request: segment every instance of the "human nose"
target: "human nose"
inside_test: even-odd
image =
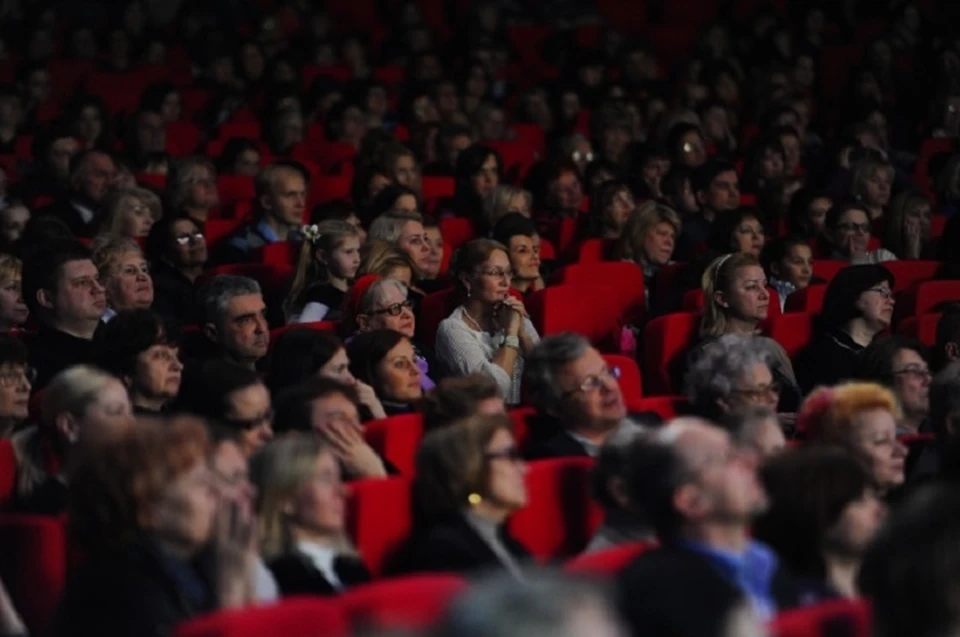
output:
[[[768,300],[769,298],[769,294],[766,288],[764,287],[762,288],[761,288],[758,296],[759,300]]]

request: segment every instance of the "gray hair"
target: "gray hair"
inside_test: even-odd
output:
[[[510,204],[516,197],[521,197],[526,201],[528,209],[532,206],[532,196],[530,192],[521,188],[509,185],[499,185],[489,193],[484,199],[484,211],[488,222],[488,226],[492,229],[500,219],[510,212]]]
[[[103,209],[99,222],[101,232],[111,234],[116,233],[122,217],[132,202],[141,204],[148,208],[154,221],[158,221],[161,217],[163,212],[160,197],[152,191],[145,188],[135,187],[131,188],[119,188],[111,190],[104,198]]]
[[[200,314],[204,322],[219,325],[226,312],[226,307],[233,298],[247,295],[262,294],[259,284],[251,278],[231,275],[218,275],[206,282],[198,292]]]
[[[378,305],[386,298],[388,288],[394,288],[400,291],[403,295],[405,299],[409,297],[409,290],[404,283],[395,279],[387,278],[382,278],[372,283],[362,296],[358,305],[358,314],[363,314],[368,315],[375,311]]]
[[[529,353],[524,362],[523,384],[532,405],[541,413],[546,413],[550,408],[558,407],[562,397],[558,384],[557,375],[561,367],[583,356],[591,347],[590,342],[581,335],[571,332],[564,332],[559,334],[543,338]]]
[[[383,240],[393,244],[398,240],[402,232],[403,227],[409,222],[414,221],[423,224],[423,218],[421,214],[391,210],[379,216],[371,223],[368,234],[368,240]]]
[[[526,637],[576,637],[582,634],[575,619],[578,613],[588,609],[599,609],[598,618],[606,618],[614,627],[618,622],[605,589],[596,582],[575,579],[555,572],[545,572],[523,581],[503,575],[486,579],[473,586],[450,605],[433,632],[433,637],[512,637],[517,634]]]
[[[208,170],[213,179],[217,179],[217,172],[212,160],[202,156],[191,156],[179,160],[173,163],[172,175],[168,179],[168,190],[171,210],[178,210],[185,202],[190,189],[195,179],[195,171],[202,168]]]
[[[90,405],[97,400],[99,394],[110,382],[120,382],[114,377],[96,367],[84,365],[75,365],[56,374],[45,389],[41,398],[40,413],[41,422],[47,425],[52,425],[57,416],[64,413],[69,413],[81,418]]]
[[[712,414],[716,409],[716,402],[731,395],[735,388],[737,382],[743,375],[745,370],[759,363],[765,364],[772,369],[773,363],[772,355],[762,342],[753,337],[736,334],[726,334],[706,344],[690,365],[685,378],[686,392],[691,404],[699,414]]]

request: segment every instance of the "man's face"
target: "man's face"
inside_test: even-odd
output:
[[[729,171],[718,174],[711,183],[708,190],[697,195],[701,204],[717,212],[723,212],[735,210],[739,207],[740,193],[738,177],[736,171]]]
[[[87,322],[99,320],[102,316],[106,307],[105,289],[100,283],[97,269],[90,259],[67,261],[63,266],[51,298],[44,291],[45,303],[41,300],[41,304],[53,311],[57,322]]]
[[[580,357],[562,366],[557,376],[558,386],[563,397],[557,408],[561,416],[572,430],[591,431],[608,431],[618,426],[626,416],[626,407],[619,384],[614,374],[598,351],[591,347]]]
[[[262,198],[262,203],[265,210],[276,219],[289,226],[295,226],[303,223],[306,204],[307,192],[306,182],[298,172],[285,170],[278,173],[270,194]]]
[[[48,156],[48,164],[52,172],[61,183],[65,183],[69,176],[69,167],[71,159],[79,150],[79,142],[72,137],[65,137],[55,140],[51,145]]]
[[[269,343],[269,328],[266,316],[266,308],[261,294],[246,294],[233,297],[227,304],[221,324],[214,329],[215,340],[235,359],[245,362],[254,362],[266,356]]]
[[[116,182],[117,172],[113,161],[107,154],[95,153],[87,158],[75,185],[80,194],[95,202],[99,203],[109,189]]]

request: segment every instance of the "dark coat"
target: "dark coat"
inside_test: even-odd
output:
[[[462,516],[456,516],[448,521],[431,526],[414,539],[412,551],[409,558],[409,571],[453,572],[467,574],[502,569],[504,566],[490,547]],[[531,555],[525,547],[509,535],[505,528],[501,528],[500,537],[509,553],[520,563],[531,561]]]
[[[339,592],[324,576],[305,554],[293,551],[272,560],[267,564],[276,581],[282,596],[303,595],[307,594],[330,596],[335,595]],[[334,568],[343,587],[347,589],[371,581],[371,575],[360,559],[341,555],[334,560]]]

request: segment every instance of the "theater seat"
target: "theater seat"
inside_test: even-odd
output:
[[[552,278],[553,282],[563,285],[591,285],[602,284],[607,285],[615,292],[619,307],[618,315],[622,322],[628,324],[638,324],[642,323],[646,307],[644,288],[644,277],[642,269],[634,263],[622,261],[611,262],[581,263],[564,267],[557,271]]]
[[[525,406],[514,408],[509,410],[508,414],[513,424],[514,431],[513,434],[518,447],[524,449],[529,437],[529,431],[530,427],[527,419],[536,415],[536,411],[533,407]]]
[[[668,395],[666,396],[649,396],[642,399],[635,404],[630,406],[631,410],[637,412],[652,412],[657,414],[666,422],[676,417],[684,412],[688,401],[685,395]]]
[[[815,259],[813,263],[813,276],[824,280],[825,283],[829,283],[838,272],[849,265],[847,261],[832,259]]]
[[[430,575],[417,575],[378,581],[346,591],[337,600],[337,604],[355,629],[376,629],[393,631],[406,630],[426,630],[439,620],[452,600],[467,588],[467,581],[461,577],[450,574],[434,574]]]
[[[310,196],[307,207],[309,211],[315,205],[341,199],[348,199],[350,196],[351,180],[348,176],[340,175],[321,175],[312,181],[310,189]]]
[[[796,291],[792,293],[787,297],[784,310],[787,313],[804,313],[819,314],[822,310],[825,292],[827,288],[827,284],[812,284],[804,288]]]
[[[771,637],[828,637],[841,634],[845,637],[869,637],[872,633],[872,618],[868,603],[863,600],[836,600],[810,607],[784,612],[775,617],[769,626]]]
[[[454,196],[455,186],[455,180],[451,177],[436,177],[424,176],[421,181],[421,195],[424,200],[434,199],[435,200]]]
[[[334,321],[314,321],[316,322],[293,323],[270,330],[270,343],[271,351],[273,346],[282,335],[287,332],[293,330],[312,330],[329,332],[336,334],[338,323]]]
[[[66,580],[67,554],[65,522],[59,517],[0,514],[0,545],[3,557],[0,561],[0,577],[9,591],[14,607],[19,611],[31,634],[38,635],[46,634],[46,629],[55,609]]]
[[[588,284],[551,286],[531,294],[527,306],[531,318],[541,337],[568,331],[576,332],[589,340],[592,344],[603,352],[620,353],[620,324],[617,318],[622,305],[613,290],[609,285]]]
[[[390,565],[390,561],[409,539],[413,528],[411,486],[409,479],[400,475],[381,479],[358,480],[350,483],[347,504],[347,524],[348,532],[361,556],[373,576],[378,576]]]
[[[402,475],[412,476],[415,471],[415,456],[423,435],[423,419],[422,414],[415,413],[391,416],[381,419],[368,422],[364,424],[364,438],[373,449],[396,466]]]
[[[244,223],[244,219],[240,218],[231,219],[209,218],[204,224],[204,233],[207,245],[211,247],[216,246],[218,242],[224,239],[240,228]]]
[[[896,292],[909,289],[920,283],[934,278],[941,265],[940,261],[928,260],[899,260],[885,262],[881,264],[894,275],[895,282],[894,291]]]
[[[451,217],[447,216],[440,219],[438,223],[438,227],[445,243],[449,244],[451,248],[455,250],[468,241],[474,238],[476,234],[473,224],[469,219],[458,217]]]
[[[789,357],[795,356],[808,345],[813,335],[814,315],[806,313],[792,312],[777,316],[769,322],[765,330],[766,335],[773,339],[783,347]]]
[[[680,312],[657,317],[647,323],[644,333],[644,369],[647,395],[665,395],[677,393],[680,388],[671,388],[670,365],[676,356],[681,355],[692,345],[696,337],[699,318],[697,314],[689,312]]]
[[[952,301],[960,301],[960,280],[936,280],[920,282],[915,289],[898,297],[898,306],[896,314],[901,315],[901,309],[906,313],[901,316],[915,315],[917,316],[936,311],[940,304]]]
[[[12,444],[9,439],[4,439],[0,441],[0,511],[6,510],[12,503],[14,497],[16,485],[16,458]]]
[[[611,369],[615,367],[620,368],[620,377],[618,382],[625,401],[628,407],[636,404],[643,399],[642,383],[641,372],[635,360],[625,355],[609,354],[604,354],[603,357],[607,364]]]
[[[657,546],[656,542],[633,542],[600,551],[579,555],[566,563],[565,570],[579,574],[599,576],[611,576],[617,573],[633,561],[636,557]]]
[[[265,296],[275,300],[284,298],[287,292],[294,273],[293,267],[288,265],[269,264],[251,264],[235,264],[218,266],[205,271],[198,279],[199,286],[213,277],[224,274],[247,277],[256,280],[259,284]]]
[[[274,604],[248,607],[240,610],[222,611],[206,615],[181,624],[176,628],[175,637],[261,637],[265,635],[282,635],[286,637],[316,637],[321,634],[325,637],[346,637],[349,633],[347,619],[336,601],[313,597],[286,598]]]
[[[460,303],[460,293],[455,287],[426,295],[421,302],[419,315],[416,322],[416,334],[418,341],[428,347],[433,348],[435,343],[437,330],[440,322],[447,318]]]
[[[901,321],[897,326],[897,332],[904,335],[919,339],[925,345],[929,347],[934,347],[936,343],[936,336],[938,324],[942,315],[941,313],[928,313],[917,316],[908,317]]]
[[[302,244],[298,242],[286,241],[279,241],[267,244],[258,250],[259,256],[258,260],[263,264],[296,267],[298,263]]]
[[[244,175],[221,175],[217,177],[217,189],[219,194],[221,207],[225,208],[233,205],[240,201],[250,201],[256,199],[254,181],[252,177]]]
[[[605,260],[606,244],[605,240],[597,238],[591,238],[583,241],[580,245],[579,250],[578,263],[584,264],[601,262]]]
[[[508,522],[510,533],[521,543],[541,562],[572,556],[582,551],[602,521],[602,510],[590,497],[589,476],[593,463],[592,458],[578,457],[541,460],[528,463],[527,483],[528,495],[528,505],[514,514]]]

